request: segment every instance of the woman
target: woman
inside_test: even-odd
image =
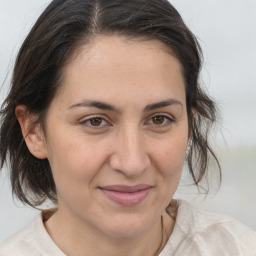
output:
[[[2,166],[9,162],[13,192],[23,202],[33,207],[38,207],[49,199],[55,204],[56,208],[43,211],[32,224],[0,245],[0,255],[136,255],[256,255],[256,233],[229,217],[198,211],[187,202],[171,200],[179,182],[185,158],[195,184],[199,185],[207,174],[209,156],[218,161],[208,141],[208,132],[211,125],[216,119],[216,110],[214,102],[198,85],[198,78],[201,65],[201,53],[199,44],[176,10],[166,0],[133,0],[129,1],[111,0],[53,0],[35,24],[22,46],[17,58],[10,92],[2,107],[2,123],[0,137]]]

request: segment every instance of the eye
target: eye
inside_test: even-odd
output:
[[[158,125],[159,124],[163,124],[165,120],[165,117],[163,116],[156,116],[152,118],[152,121],[153,123]]]
[[[164,127],[169,125],[173,123],[174,121],[171,117],[167,115],[159,114],[160,115],[156,115],[152,117],[151,117],[147,123],[147,124],[151,125],[155,127]]]
[[[80,124],[89,128],[96,129],[104,128],[108,126],[109,124],[104,118],[97,116],[93,117],[92,117],[81,120]]]
[[[97,127],[101,125],[103,123],[103,119],[98,117],[94,117],[96,118],[92,118],[88,120],[90,124],[90,125],[94,126],[98,126]]]

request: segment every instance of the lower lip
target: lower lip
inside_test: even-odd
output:
[[[133,206],[138,204],[144,200],[147,196],[152,188],[149,188],[135,192],[130,193],[124,192],[126,193],[114,191],[101,189],[101,190],[108,198],[117,203],[123,206]]]

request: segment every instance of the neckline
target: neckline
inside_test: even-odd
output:
[[[166,214],[173,218],[175,222],[172,230],[171,235],[167,236],[165,228],[161,218],[162,227],[163,225],[162,231],[162,235],[163,239],[159,248],[156,255],[163,256],[170,255],[170,252],[174,252],[175,245],[176,245],[180,235],[180,231],[178,231],[179,227],[179,221],[181,213],[181,206],[190,205],[182,200],[177,200],[173,199],[170,203],[166,209]],[[38,237],[39,241],[44,241],[43,247],[41,243],[41,250],[49,254],[56,253],[53,255],[67,256],[56,244],[47,231],[43,223],[48,220],[58,209],[56,208],[52,208],[50,209],[42,210],[40,216],[40,221],[37,221],[36,229],[35,233],[39,233]],[[49,246],[46,250],[45,246],[46,242]]]

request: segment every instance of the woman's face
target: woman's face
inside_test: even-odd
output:
[[[117,37],[100,37],[89,47],[85,47],[76,53],[76,57],[69,63],[64,71],[63,83],[49,107],[46,120],[46,152],[53,174],[56,185],[59,208],[59,214],[74,222],[79,223],[112,237],[132,237],[147,231],[157,222],[171,200],[180,180],[188,138],[188,126],[185,96],[185,87],[180,63],[160,41],[133,41]]]

